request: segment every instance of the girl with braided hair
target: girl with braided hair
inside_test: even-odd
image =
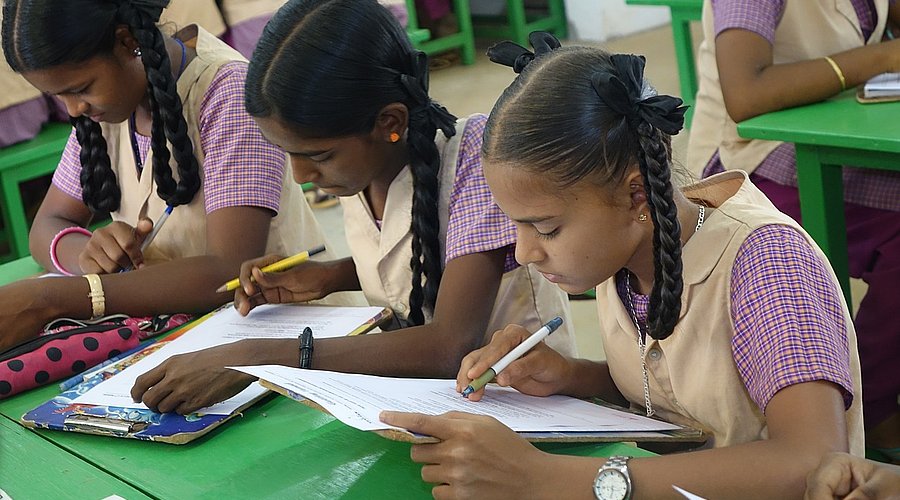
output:
[[[30,233],[31,255],[49,271],[84,276],[22,281],[0,289],[0,297],[7,304],[0,318],[0,350],[37,333],[44,323],[59,316],[88,318],[113,312],[136,315],[207,311],[230,298],[214,292],[217,286],[237,272],[243,261],[269,252],[292,253],[324,243],[323,236],[298,187],[287,177],[284,154],[267,143],[242,105],[247,63],[239,54],[193,24],[168,37],[155,26],[167,0],[11,0],[3,3],[2,30],[3,51],[11,67],[44,93],[57,95],[66,105],[74,129]],[[170,206],[171,216],[148,246],[141,248],[157,218]],[[91,233],[86,228],[95,214],[109,212],[114,222]]]
[[[282,273],[263,275],[258,269],[280,258],[272,255],[245,263],[240,274],[242,285],[235,293],[235,307],[244,315],[258,304],[301,301],[319,298],[340,290],[362,290],[370,304],[392,308],[396,322],[383,334],[315,340],[311,368],[397,376],[453,377],[464,354],[487,343],[491,334],[511,322],[523,322],[534,329],[556,315],[569,316],[566,294],[541,278],[532,267],[514,264],[515,228],[493,202],[482,174],[480,156],[484,114],[458,120],[429,97],[426,55],[412,48],[406,34],[389,11],[374,0],[292,0],[279,10],[267,26],[253,56],[247,80],[246,105],[268,139],[289,153],[296,182],[311,182],[342,199],[345,231],[352,258],[303,265]],[[260,340],[243,341],[171,359],[138,379],[131,394],[153,408],[181,413],[227,399],[254,379],[223,367],[252,364],[279,364],[298,367],[298,340]],[[551,346],[569,355],[575,350],[570,328],[556,333]]]
[[[706,451],[634,460],[553,456],[541,452],[491,418],[458,413],[439,416],[384,412],[383,422],[442,439],[441,443],[413,446],[412,459],[424,463],[422,478],[433,484],[435,498],[591,498],[608,499],[677,497],[673,483],[708,498],[794,498],[803,495],[806,475],[827,451],[863,452],[859,366],[853,327],[835,277],[821,251],[794,221],[777,210],[741,172],[728,172],[679,189],[671,181],[670,137],[683,127],[682,100],[657,94],[643,77],[644,57],[608,54],[597,48],[561,47],[549,34],[531,34],[536,55],[508,42],[490,49],[489,56],[521,72],[495,105],[486,127],[483,150],[485,177],[499,206],[517,224],[517,261],[532,264],[570,294],[597,286],[600,332],[608,362],[601,363],[565,357],[540,345],[502,371],[495,381],[533,395],[565,394],[577,397],[595,397],[632,406],[672,422],[702,429],[710,436]],[[456,378],[460,391],[529,335],[528,329],[512,325],[495,335],[489,345],[466,356]],[[750,277],[765,276],[766,290],[746,286]],[[470,399],[491,398],[491,388],[471,394]]]

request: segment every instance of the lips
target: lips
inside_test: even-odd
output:
[[[546,279],[552,283],[557,283],[561,281],[562,277],[558,275],[547,273],[540,271],[539,271],[542,276]]]

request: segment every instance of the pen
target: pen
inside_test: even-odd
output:
[[[482,388],[491,380],[511,363],[519,358],[552,333],[564,322],[560,317],[556,317],[548,322],[499,360],[480,376],[469,383],[462,393],[462,397],[467,397],[472,393]]]
[[[289,269],[307,261],[311,256],[323,252],[326,246],[322,245],[312,249],[302,252],[269,265],[261,268],[262,273],[277,272]],[[237,289],[241,285],[238,277],[217,288],[216,293],[220,293]]]
[[[170,205],[167,205],[166,209],[155,223],[151,231],[144,240],[140,248],[142,253],[147,249],[152,241],[156,236],[172,212],[174,206]],[[133,267],[129,266],[130,267],[123,268],[120,272],[130,271]]]

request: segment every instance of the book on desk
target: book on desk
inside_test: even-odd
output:
[[[857,100],[862,103],[892,102],[900,100],[900,73],[883,73],[872,78],[862,85],[858,87],[857,94]]]
[[[188,415],[154,412],[142,404],[131,401],[129,391],[136,378],[175,354],[189,352],[246,338],[296,338],[305,326],[311,326],[316,338],[364,334],[389,320],[392,315],[390,309],[378,307],[341,307],[298,305],[265,305],[257,308],[247,317],[241,317],[230,305],[191,324],[172,341],[165,340],[151,345],[148,349],[109,367],[22,416],[21,421],[27,427],[86,433],[178,444],[183,444],[196,439],[234,417],[266,395],[269,391],[255,383],[229,400]]]

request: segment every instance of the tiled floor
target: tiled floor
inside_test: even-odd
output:
[[[464,116],[474,113],[489,113],[495,100],[506,86],[512,81],[514,75],[511,69],[490,62],[484,54],[487,46],[479,46],[479,55],[475,65],[469,66],[458,65],[436,71],[431,74],[431,95],[457,116]],[[679,95],[677,71],[670,27],[667,26],[615,40],[602,45],[606,49],[613,52],[643,54],[647,59],[646,75],[661,94]],[[577,343],[582,357],[593,359],[605,359],[600,343],[595,334],[597,326],[597,315],[594,301],[572,301]],[[340,256],[348,254],[343,232],[340,207],[315,211],[335,250]],[[699,174],[687,171],[683,166],[688,137],[688,132],[683,132],[673,139],[673,151],[676,166],[681,166],[688,178]],[[857,307],[865,285],[853,279],[855,301]],[[702,36],[695,22],[694,38],[696,44]],[[564,41],[564,44],[576,44],[582,42]]]

